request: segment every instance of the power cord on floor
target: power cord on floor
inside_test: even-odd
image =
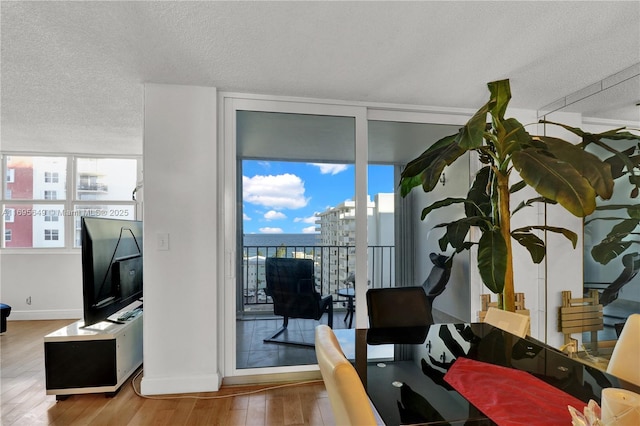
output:
[[[204,400],[213,399],[220,399],[239,396],[243,396],[255,394],[266,391],[283,388],[318,383],[324,383],[321,379],[290,383],[279,385],[270,386],[255,390],[222,395],[206,396],[185,395],[173,396],[147,396],[140,393],[136,386],[135,382],[143,372],[143,369],[140,370],[132,379],[131,384],[134,391],[139,397],[147,399],[163,400],[182,399],[200,399]]]

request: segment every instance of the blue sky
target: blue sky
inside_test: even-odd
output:
[[[243,201],[244,233],[298,233],[315,232],[315,214],[353,198],[355,184],[354,165],[244,160],[243,165]],[[376,193],[388,193],[394,191],[393,174],[393,166],[376,166],[370,165],[368,173],[368,192],[372,200]]]

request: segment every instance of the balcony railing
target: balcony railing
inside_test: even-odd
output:
[[[343,298],[337,296],[337,290],[346,286],[345,281],[355,270],[355,246],[328,246],[324,245],[304,246],[244,246],[242,260],[242,289],[243,301],[237,305],[241,311],[271,311],[272,300],[265,292],[266,285],[264,264],[267,257],[305,258],[314,260],[316,287],[319,293],[323,295],[330,294],[334,296],[334,301],[338,306],[342,306]],[[395,246],[388,246],[377,245],[368,247],[367,277],[369,288],[389,287],[394,285],[395,275]]]
[[[79,183],[77,187],[78,191],[85,191],[104,192],[108,192],[108,186],[107,184],[99,183]]]

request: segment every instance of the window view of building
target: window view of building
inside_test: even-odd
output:
[[[271,303],[265,292],[265,258],[274,256],[312,259],[315,263],[316,284],[322,294],[334,293],[355,275],[355,201],[349,200],[316,214],[316,232],[311,234],[258,234],[246,235],[243,260],[244,311],[271,309],[259,305]],[[377,287],[388,287],[392,285],[395,272],[394,259],[394,193],[379,193],[374,196],[374,200],[367,203],[368,228],[368,282]]]
[[[3,211],[4,248],[62,248],[67,246],[66,237],[70,238],[76,248],[80,246],[80,216],[85,215],[135,220],[135,203],[132,199],[132,191],[136,187],[137,173],[137,159],[96,158],[83,158],[52,156],[6,155],[4,159]],[[67,179],[71,165],[75,171],[75,180]],[[67,235],[67,229],[73,229],[74,235]]]

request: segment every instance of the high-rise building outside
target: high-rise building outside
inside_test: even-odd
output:
[[[319,245],[330,247],[324,250],[321,257],[316,259],[317,264],[321,265],[321,275],[316,271],[316,277],[324,291],[342,285],[351,274],[355,274],[355,201],[349,200],[316,215],[319,235]],[[377,287],[387,287],[391,285],[394,274],[394,193],[380,193],[375,195],[373,203],[368,197],[367,202],[368,250],[368,267],[367,276],[370,283],[374,278]]]

